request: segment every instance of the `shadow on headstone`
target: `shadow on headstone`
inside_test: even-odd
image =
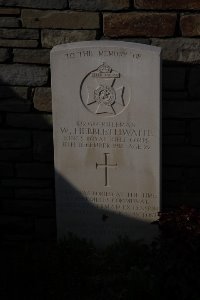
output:
[[[31,88],[18,86],[14,87],[8,86],[6,82],[0,81],[0,113],[1,127],[0,146],[1,184],[0,189],[1,201],[1,242],[6,246],[17,244],[37,242],[47,242],[56,240],[56,210],[54,190],[53,156],[46,161],[34,160],[34,147],[33,132],[52,134],[51,127],[47,122],[43,114],[39,113],[34,110],[32,101]],[[76,232],[80,237],[84,237],[83,230],[85,227],[88,238],[94,239],[101,244],[105,239],[106,243],[122,234],[117,234],[119,228],[124,227],[124,235],[127,235],[133,229],[139,232],[134,238],[141,239],[144,231],[149,225],[136,219],[118,214],[105,209],[100,209],[89,203],[86,196],[84,196],[69,183],[64,180],[59,174],[56,174],[57,180],[59,180],[65,188],[68,195],[65,200],[70,202],[71,209],[68,213],[67,217],[62,216],[64,224],[66,223],[70,230],[66,229],[66,233],[72,231]],[[134,205],[127,202],[127,210],[129,205]],[[99,232],[97,237],[97,227]],[[53,141],[51,146],[53,149]],[[82,207],[84,212],[81,212]]]

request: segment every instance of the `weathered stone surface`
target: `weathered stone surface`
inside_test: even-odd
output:
[[[21,40],[28,39],[39,39],[39,31],[36,29],[17,29],[19,28],[15,29],[9,28],[10,29],[1,28],[0,31],[0,38],[7,39],[23,39]]]
[[[53,133],[51,132],[34,132],[33,137],[33,152],[34,160],[41,161],[53,161]]]
[[[115,11],[119,10],[128,9],[130,5],[129,2],[129,0],[99,0],[93,1],[95,0],[85,0],[79,1],[81,0],[69,0],[69,7],[72,9],[91,10],[111,10]]]
[[[20,9],[18,8],[10,8],[0,7],[0,15],[19,15],[20,13]]]
[[[36,40],[21,40],[5,39],[0,39],[0,47],[12,47],[29,48],[36,48],[38,45],[38,41]]]
[[[47,178],[47,179],[55,177],[54,176],[54,169],[53,164],[45,163],[20,163],[22,164],[17,164],[16,167],[17,177],[24,178],[40,178],[42,179]]]
[[[27,99],[28,95],[28,87],[22,87],[4,86],[0,86],[0,99],[10,98],[14,98]]]
[[[51,88],[49,87],[42,87],[40,88],[36,88],[35,91],[33,100],[34,104],[34,108],[40,111],[52,112],[52,105]]]
[[[187,9],[200,9],[200,4],[199,0],[134,0],[135,7],[141,9]]]
[[[4,150],[0,150],[0,161],[17,162],[27,162],[32,160],[32,150],[28,149],[2,149]]]
[[[68,1],[66,0],[33,0],[0,0],[0,5],[5,6],[17,6],[33,8],[59,9],[67,8],[68,6]]]
[[[181,30],[183,36],[187,36],[191,37],[196,36],[200,36],[200,14],[193,14],[191,15],[185,15],[181,16],[180,24]]]
[[[114,13],[104,14],[104,35],[111,37],[128,37],[132,36],[132,37],[136,36],[153,37],[165,37],[173,35],[175,30],[176,20],[177,16],[173,13],[169,14],[170,13],[144,13],[132,12],[130,13]]]
[[[5,49],[1,48],[3,49],[0,48],[0,62],[4,62],[9,59],[11,55],[10,56],[10,52],[9,49]]]
[[[22,63],[26,63],[48,64],[50,63],[50,59],[49,50],[43,49],[13,49],[13,56],[14,54],[13,61],[15,62]]]
[[[185,88],[185,84],[186,68],[171,67],[167,67],[163,69],[163,89],[170,90],[182,90]]]
[[[96,37],[96,30],[52,30],[44,29],[43,31],[42,29],[41,37],[42,47],[49,48],[51,48],[56,45],[71,42],[81,41],[94,40]]]
[[[199,52],[200,46],[200,39],[184,38],[172,38],[168,39],[152,39],[152,45],[162,47],[162,56],[163,60],[174,61],[186,62],[191,63],[199,63],[200,61],[200,50]]]
[[[6,119],[7,125],[14,127],[40,129],[51,129],[52,127],[52,117],[51,115],[43,114],[45,115],[37,114],[16,114],[12,113],[14,114],[8,114]]]
[[[99,14],[94,12],[85,12],[63,11],[54,11],[32,10],[28,10],[24,9],[26,10],[22,10],[22,21],[24,27],[35,28],[43,28],[78,29],[98,29],[100,25],[99,22]]]
[[[14,17],[2,17],[1,15],[0,20],[0,27],[19,27],[20,25],[20,23],[18,19]]]
[[[8,177],[12,177],[14,174],[14,166],[10,163],[6,162],[8,163],[0,162],[0,177],[4,178]]]
[[[49,67],[31,65],[17,64],[8,65],[2,64],[0,67],[1,81],[0,85],[10,84],[10,85],[41,86],[47,83],[48,77]]]
[[[192,68],[190,72],[189,79],[189,91],[190,97],[200,100],[200,67],[198,66],[193,68]]]
[[[30,147],[31,143],[31,137],[30,132],[22,130],[11,130],[4,129],[0,130],[0,148],[25,148]]]

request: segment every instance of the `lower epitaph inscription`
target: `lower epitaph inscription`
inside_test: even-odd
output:
[[[98,41],[91,42],[73,43],[54,47],[51,53],[53,110],[54,146],[55,166],[57,227],[59,239],[71,232],[81,237],[94,240],[97,244],[107,244],[112,242],[120,236],[128,236],[133,239],[142,239],[147,240],[155,235],[155,227],[149,224],[157,219],[160,202],[160,48],[124,42]]]

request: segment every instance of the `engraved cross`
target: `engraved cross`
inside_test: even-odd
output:
[[[105,168],[105,185],[106,187],[110,187],[109,180],[109,173],[108,175],[109,168],[113,168],[117,167],[117,163],[113,164],[109,164],[108,161],[108,155],[109,157],[110,153],[104,153],[105,162],[104,164],[100,164],[96,163],[96,169],[101,168]]]

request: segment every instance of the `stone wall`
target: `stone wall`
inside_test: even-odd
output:
[[[0,0],[0,152],[0,204],[1,210],[0,227],[1,237],[4,241],[19,240],[52,239],[55,235],[55,206],[54,191],[52,127],[49,52],[54,45],[61,43],[99,39],[115,39],[139,42],[163,47],[163,203],[163,207],[172,207],[186,203],[198,207],[200,203],[200,186],[198,176],[200,169],[200,70],[199,64],[200,60],[200,0],[68,0]]]

